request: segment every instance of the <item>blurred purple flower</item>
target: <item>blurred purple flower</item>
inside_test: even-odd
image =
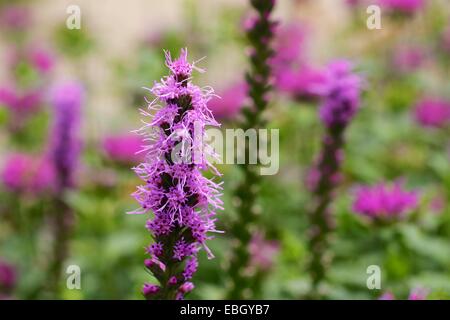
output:
[[[442,48],[448,53],[450,53],[450,26],[449,26],[447,27],[446,27],[442,34]]]
[[[411,289],[409,296],[408,295],[408,300],[426,300],[428,294],[428,290],[421,288]],[[396,299],[393,293],[388,291],[383,294],[379,297],[379,300],[396,300]]]
[[[271,241],[264,239],[261,233],[255,233],[249,245],[249,251],[251,256],[250,261],[250,266],[262,271],[269,271],[272,267],[275,261],[276,256],[280,250],[280,246],[278,241],[272,240]]]
[[[216,118],[221,119],[231,119],[237,115],[243,106],[247,95],[248,89],[248,85],[244,82],[240,82],[232,85],[226,88],[217,95],[220,97],[213,97],[209,103],[208,107],[213,113]]]
[[[52,90],[50,100],[53,107],[53,111],[54,115],[50,149],[50,157],[52,160],[57,174],[58,190],[60,191],[65,188],[73,186],[75,172],[81,147],[81,143],[79,135],[79,129],[81,114],[81,107],[83,103],[84,91],[81,85],[75,82],[67,82],[55,86]]]
[[[328,128],[346,126],[356,113],[360,105],[360,94],[363,83],[361,77],[351,72],[353,68],[352,63],[346,60],[338,60],[329,64],[326,71],[324,85],[317,90],[324,98],[319,111],[321,120]]]
[[[353,210],[357,213],[375,220],[386,221],[397,220],[402,218],[409,212],[415,209],[418,204],[418,196],[417,192],[404,190],[403,183],[397,181],[394,185],[389,185],[382,183],[372,186],[365,186],[361,187],[357,190],[355,199],[353,205]]]
[[[108,158],[116,162],[126,164],[133,164],[143,160],[144,158],[144,154],[138,152],[142,150],[143,142],[141,138],[135,135],[131,134],[125,134],[121,135],[117,135],[111,136],[106,137],[103,141],[103,149],[106,154]]]
[[[424,63],[427,57],[426,53],[423,48],[419,47],[414,47],[400,47],[395,50],[392,60],[392,67],[398,71],[402,73],[406,73],[413,72],[419,69]]]
[[[2,173],[2,182],[6,188],[13,192],[28,193],[36,195],[46,192],[54,190],[55,176],[54,170],[52,165],[46,158],[42,158],[26,154],[17,153],[9,156],[6,160]]]
[[[0,294],[3,293],[7,293],[11,291],[16,285],[17,279],[17,275],[14,266],[2,260],[0,260]]]
[[[425,4],[425,0],[378,0],[379,5],[383,8],[388,10],[388,11],[409,15],[413,14],[420,10],[424,8]]]
[[[450,102],[439,98],[433,98],[430,97],[422,99],[416,106],[415,109],[415,115],[416,121],[420,124],[425,127],[443,127],[450,122]]]

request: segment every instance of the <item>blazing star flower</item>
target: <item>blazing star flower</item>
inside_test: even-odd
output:
[[[276,256],[280,250],[280,246],[278,241],[272,240],[271,241],[264,239],[261,233],[256,233],[253,237],[249,245],[249,249],[251,257],[250,260],[250,266],[262,271],[269,271],[272,267]]]
[[[397,182],[393,185],[388,185],[384,183],[381,183],[374,186],[366,186],[360,187],[357,191],[354,203],[353,204],[353,210],[359,214],[375,220],[388,221],[401,219],[409,212],[415,209],[418,204],[418,193],[414,191],[405,191],[402,182]]]
[[[118,135],[110,136],[106,137],[103,141],[103,149],[109,159],[119,163],[128,164],[138,163],[139,161],[143,160],[144,156],[138,152],[142,150],[142,146],[143,142],[142,139],[135,135],[131,134],[126,134],[122,135]]]
[[[0,260],[0,295],[5,293],[9,293],[15,286],[17,281],[17,275],[13,265],[10,264],[2,260]]]
[[[229,119],[235,117],[239,112],[243,106],[247,95],[248,89],[248,85],[244,82],[240,82],[228,87],[219,93],[219,97],[213,97],[210,102],[209,107],[213,113],[216,118],[223,119],[227,118]]]
[[[411,290],[409,295],[408,300],[426,300],[429,292],[428,291],[428,290],[421,288],[416,288]]]
[[[407,15],[411,15],[422,9],[425,5],[425,1],[423,0],[378,0],[379,5],[383,8],[391,12],[396,12],[398,13]]]
[[[398,71],[402,73],[406,73],[413,72],[419,69],[424,63],[426,59],[426,54],[423,48],[417,47],[400,47],[395,50],[392,60],[392,66]]]
[[[215,227],[215,211],[222,208],[220,197],[220,185],[204,177],[201,172],[210,169],[214,175],[220,175],[208,160],[208,155],[215,156],[212,150],[203,144],[206,126],[219,126],[207,105],[213,94],[211,87],[200,88],[191,83],[191,74],[194,69],[203,71],[187,61],[187,50],[183,49],[179,58],[174,61],[166,51],[166,64],[170,71],[170,75],[164,78],[149,90],[158,98],[149,104],[150,113],[142,110],[143,115],[151,118],[147,125],[138,130],[150,143],[145,149],[147,153],[145,161],[133,169],[145,183],[133,195],[142,208],[131,213],[142,213],[153,212],[153,217],[147,221],[147,227],[155,241],[147,250],[151,258],[146,260],[145,265],[159,281],[159,286],[146,284],[143,290],[146,299],[180,299],[193,288],[192,283],[186,281],[191,279],[197,268],[197,253],[202,247],[207,251],[208,257],[213,258],[212,254],[206,245],[206,241],[211,238],[210,232],[218,232]],[[165,106],[155,104],[158,100]]]
[[[320,107],[320,117],[323,123],[329,128],[346,126],[358,110],[360,103],[360,92],[362,85],[362,81],[360,77],[352,73],[352,66],[351,62],[344,60],[339,60],[331,63],[328,67],[325,75],[327,79],[322,87],[318,91],[325,97],[324,101]]]
[[[438,128],[446,126],[450,121],[450,102],[437,98],[425,98],[416,105],[415,110],[415,115],[416,121],[420,124],[425,127],[433,127]]]
[[[35,195],[43,194],[54,190],[55,176],[54,170],[52,164],[46,158],[38,157],[32,155],[16,153],[8,156],[4,165],[1,178],[5,188],[12,192],[27,193]]]
[[[55,169],[57,173],[58,190],[73,186],[74,180],[74,176],[76,169],[79,155],[81,148],[81,144],[79,136],[79,128],[81,113],[81,109],[84,94],[83,89],[79,83],[70,82],[60,84],[53,88],[50,101],[53,107],[54,116],[50,150],[50,157],[54,164]]]

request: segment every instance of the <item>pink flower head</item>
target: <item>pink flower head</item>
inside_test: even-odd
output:
[[[275,55],[272,60],[275,73],[278,68],[282,68],[288,65],[293,66],[304,63],[304,50],[307,31],[305,27],[299,24],[293,23],[284,26],[277,29],[275,36]]]
[[[425,1],[423,0],[378,0],[378,2],[382,8],[392,12],[397,12],[401,14],[411,15],[422,9],[425,5]]]
[[[228,87],[219,93],[219,97],[213,97],[210,102],[209,105],[210,110],[212,111],[215,117],[220,119],[225,118],[232,118],[236,116],[244,105],[245,100],[247,96],[248,86],[245,82],[239,82]]]
[[[357,213],[372,219],[387,221],[396,220],[404,217],[409,212],[415,209],[418,204],[418,197],[417,192],[404,190],[402,182],[396,182],[395,184],[389,185],[382,183],[372,186],[366,186],[360,187],[357,191],[355,200],[353,204],[353,210]]]
[[[2,180],[5,187],[11,191],[16,192],[36,194],[41,194],[45,192],[54,190],[55,176],[54,169],[49,161],[45,158],[41,158],[25,154],[18,154],[9,155],[7,159],[2,172]]]
[[[319,111],[322,122],[329,128],[333,127],[346,126],[356,113],[360,105],[360,96],[362,85],[362,80],[360,76],[352,72],[353,66],[351,62],[346,60],[338,60],[329,64],[326,71],[324,85],[318,91],[324,98]]]
[[[443,127],[447,125],[450,121],[450,102],[439,98],[425,98],[416,105],[415,110],[415,117],[418,123],[425,127]]]
[[[417,47],[399,47],[394,53],[392,64],[395,69],[402,73],[406,73],[415,71],[421,67],[424,63],[426,59],[426,54],[423,48]]]
[[[3,8],[0,13],[0,25],[4,26],[14,31],[20,31],[29,27],[31,20],[30,13],[27,8],[23,6],[14,5],[10,5]]]
[[[32,65],[33,65],[35,69],[42,73],[47,73],[53,68],[54,64],[54,59],[53,55],[49,52],[40,48],[34,48],[30,50],[29,54],[29,58]]]
[[[0,260],[0,293],[11,290],[15,287],[17,280],[17,275],[14,266],[2,260]]]
[[[322,70],[311,67],[307,65],[304,65],[296,70],[291,68],[281,69],[275,75],[275,84],[279,90],[287,93],[297,99],[304,100],[302,99],[310,100],[318,97],[321,89],[324,85],[327,78],[325,72]]]
[[[81,109],[84,98],[84,90],[81,84],[74,82],[66,82],[55,86],[52,90],[50,100],[53,107],[54,114],[50,150],[50,157],[54,164],[58,179],[58,189],[69,187],[73,186],[75,173],[81,148],[81,143],[79,135],[79,129],[81,117]]]
[[[144,156],[138,152],[142,150],[143,142],[141,138],[133,134],[126,134],[120,135],[110,136],[106,137],[103,142],[103,149],[108,157],[110,159],[119,163],[127,164],[131,164],[136,163],[143,160]]]
[[[256,233],[253,237],[249,245],[249,251],[251,256],[250,261],[250,266],[254,267],[263,271],[267,271],[271,269],[275,260],[276,256],[279,252],[280,248],[278,241],[270,241],[265,239],[260,233]]]

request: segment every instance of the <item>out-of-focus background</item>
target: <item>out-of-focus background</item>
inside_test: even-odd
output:
[[[309,290],[309,276],[305,268],[308,257],[306,211],[311,197],[305,184],[308,171],[317,155],[323,130],[318,115],[319,101],[311,90],[330,61],[342,58],[351,60],[365,81],[361,109],[347,132],[343,183],[335,193],[336,231],[331,247],[335,257],[327,284],[327,297],[331,299],[376,299],[388,292],[405,299],[412,290],[425,289],[428,298],[450,298],[450,140],[450,63],[450,3],[445,0],[410,1],[409,5],[395,5],[396,1],[340,0],[278,0],[274,17],[279,21],[275,42],[276,56],[286,60],[281,73],[274,75],[274,91],[267,116],[270,128],[280,128],[280,173],[264,178],[259,201],[265,241],[261,248],[267,255],[253,260],[264,276],[263,286],[255,298],[292,299],[300,297]],[[130,195],[140,182],[131,169],[142,160],[135,153],[141,143],[130,132],[140,126],[139,108],[146,106],[147,89],[167,73],[163,50],[170,50],[175,57],[181,48],[188,47],[190,60],[204,59],[197,64],[208,72],[194,75],[196,84],[213,86],[222,99],[211,101],[211,108],[224,128],[234,128],[239,118],[239,109],[247,103],[242,88],[249,55],[243,27],[251,11],[247,0],[91,1],[58,1],[54,0],[4,1],[0,2],[0,251],[0,297],[26,299],[55,297],[47,286],[54,242],[52,216],[55,210],[50,177],[43,168],[52,138],[53,110],[50,97],[53,88],[63,81],[78,81],[85,90],[79,133],[82,149],[74,186],[63,197],[74,213],[64,266],[77,265],[82,270],[81,290],[68,290],[63,273],[57,299],[141,299],[141,283],[152,280],[144,269],[145,248],[151,240],[145,226],[146,217],[124,214],[138,206]],[[420,195],[417,206],[402,220],[382,227],[368,223],[352,207],[357,186],[397,182]],[[209,243],[217,258],[208,261],[202,253],[199,270],[194,279],[197,288],[189,297],[196,299],[219,299],[224,297],[227,278],[223,267],[227,260],[230,241],[225,231]],[[219,215],[219,228],[226,231],[229,219],[234,215],[232,191],[240,178],[238,169],[231,165],[223,165],[225,210]],[[370,30],[367,26],[367,5],[382,3],[382,30]],[[366,284],[368,265],[380,265],[382,272],[382,290],[368,290]],[[66,11],[72,4],[81,8],[81,29],[68,29],[65,22],[71,14]]]

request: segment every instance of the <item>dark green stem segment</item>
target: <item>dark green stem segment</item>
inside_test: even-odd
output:
[[[313,196],[312,207],[309,213],[310,226],[309,235],[309,244],[311,256],[309,263],[309,270],[312,282],[310,298],[316,299],[321,297],[319,290],[319,285],[325,280],[328,267],[331,263],[332,256],[329,250],[329,243],[334,225],[334,221],[331,214],[330,204],[333,202],[333,194],[338,182],[341,162],[340,156],[342,151],[344,127],[340,127],[328,128],[322,143],[322,148],[321,155],[315,169],[319,176],[318,180],[313,188]]]
[[[227,298],[234,299],[243,299],[253,297],[256,279],[253,274],[248,273],[248,266],[250,261],[249,246],[253,234],[258,228],[258,218],[256,204],[258,188],[260,182],[259,169],[257,165],[240,165],[244,178],[235,191],[238,218],[231,223],[230,232],[233,239],[233,251],[228,269],[231,285],[227,293]],[[271,89],[270,81],[271,73],[270,59],[273,55],[273,51],[270,45],[273,35],[275,24],[270,18],[274,5],[274,0],[251,0],[251,5],[257,12],[257,16],[248,30],[247,35],[251,48],[250,59],[250,71],[245,75],[249,88],[249,95],[252,102],[250,107],[243,109],[243,121],[239,124],[244,130],[251,129],[258,129],[266,125],[262,117],[268,105],[268,94]],[[250,148],[246,142],[245,155],[249,157]],[[256,153],[257,164],[260,158]]]

